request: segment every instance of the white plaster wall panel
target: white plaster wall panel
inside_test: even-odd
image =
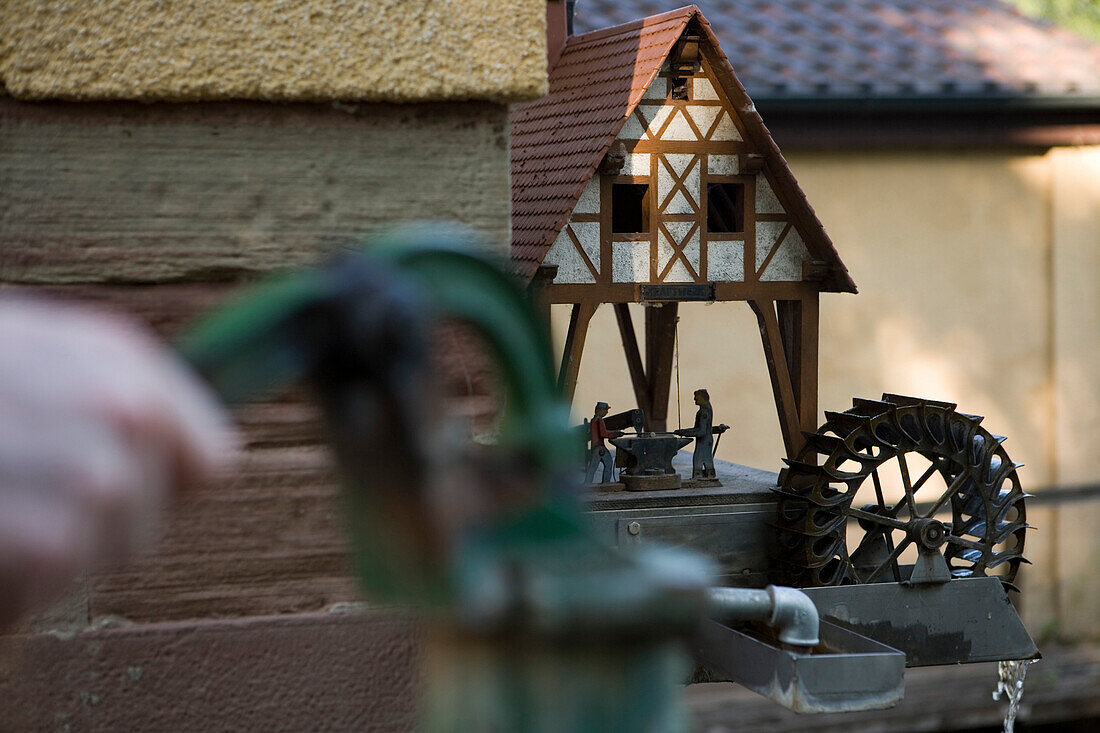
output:
[[[664,231],[660,231],[658,238],[658,258],[657,267],[659,275],[667,267],[680,243],[688,239],[688,246],[694,245],[693,249],[695,256],[693,264],[698,269],[699,236],[697,231],[693,233],[689,239],[687,235],[696,225],[691,222],[667,222],[664,226],[674,239],[670,239]],[[677,259],[663,280],[667,282],[692,282],[694,279],[681,260]]]
[[[692,128],[684,115],[683,111],[674,109],[670,122],[661,136],[661,140],[676,141],[697,141],[699,137]]]
[[[595,283],[594,278],[567,234],[563,229],[545,257],[543,262],[558,265],[558,273],[555,279],[556,283]]]
[[[802,281],[802,264],[810,259],[810,255],[802,239],[793,227],[780,246],[780,248],[760,278],[763,281]]]
[[[712,106],[697,106],[693,105],[686,108],[689,115],[702,135],[706,135],[714,124],[718,116],[722,111],[722,107]]]
[[[622,175],[639,176],[649,176],[651,172],[651,155],[647,153],[642,154],[631,154],[627,155],[624,164]]]
[[[694,282],[694,279],[689,272],[680,259],[677,259],[664,279],[664,282]]]
[[[690,214],[694,213],[696,209],[687,199],[681,190],[677,190],[676,194],[665,208],[664,213],[669,214]]]
[[[667,79],[657,76],[647,89],[643,96],[643,99],[650,100],[663,100],[667,99]]]
[[[656,162],[657,170],[657,190],[658,206],[662,205],[671,193],[673,182],[673,178],[670,174],[666,163],[659,158]]]
[[[598,214],[600,211],[600,177],[597,175],[591,178],[583,190],[573,211],[574,214]]]
[[[650,282],[650,242],[643,242],[617,241],[612,243],[612,281],[618,283],[643,282]]]
[[[720,141],[724,142],[735,141],[742,141],[741,134],[732,121],[728,113],[723,113],[716,129],[710,139],[714,141]]]
[[[698,232],[694,232],[684,247],[684,252],[688,262],[696,272],[700,272],[700,253],[701,247]]]
[[[734,155],[710,155],[708,159],[708,174],[713,175],[737,175],[739,172],[739,163],[738,156]]]
[[[669,241],[668,237],[663,231],[659,231],[658,235],[657,254],[657,268],[658,276],[665,270],[672,258],[675,249],[673,243]]]
[[[788,223],[783,221],[757,221],[756,226],[755,268],[758,272],[772,250],[778,244],[778,240]]]
[[[693,98],[697,100],[718,100],[719,96],[709,79],[703,78],[693,78]]]
[[[708,269],[704,276],[707,280],[723,282],[739,282],[744,281],[744,241],[710,240],[707,245],[708,253]]]
[[[676,244],[683,242],[693,228],[697,230],[697,226],[695,222],[686,222],[672,221],[670,222],[661,222],[664,227],[674,239]],[[693,235],[693,240],[698,241],[698,230]]]
[[[677,178],[681,177],[686,169],[690,168],[685,181],[685,186],[694,201],[690,201],[684,197],[682,189],[678,189],[675,195],[665,208],[664,213],[671,214],[688,214],[695,213],[700,196],[700,164],[692,154],[671,154],[664,156],[667,163],[663,162],[658,164],[658,198],[660,204],[664,204],[668,199],[673,189],[674,179],[669,170],[670,165]]]
[[[647,123],[647,130],[652,136],[657,137],[660,130],[666,120],[675,108],[668,106],[639,105],[637,108]]]
[[[639,140],[646,137],[644,129],[638,120],[636,115],[632,113],[628,118],[618,136],[618,139],[632,141]]]
[[[765,214],[781,214],[785,212],[769,182],[763,174],[758,174],[756,178],[756,194],[755,209],[756,213]]]
[[[577,222],[570,225],[581,246],[597,271],[601,272],[600,255],[600,222]]]

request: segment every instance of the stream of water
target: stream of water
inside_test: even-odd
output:
[[[1035,660],[1022,660],[1020,661],[1000,661],[998,671],[999,679],[996,690],[992,694],[993,700],[1000,700],[1003,694],[1007,698],[1008,706],[1003,723],[1003,733],[1013,733],[1014,725],[1023,693],[1025,679],[1028,668]]]

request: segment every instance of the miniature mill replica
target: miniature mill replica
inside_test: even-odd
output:
[[[622,547],[656,540],[698,548],[719,561],[727,584],[752,586],[772,582],[822,589],[814,597],[825,617],[843,606],[850,613],[849,598],[877,599],[845,621],[847,627],[906,651],[909,665],[1009,658],[991,648],[988,657],[967,643],[953,647],[925,624],[952,623],[927,616],[898,618],[887,589],[923,584],[967,598],[961,581],[995,576],[984,587],[999,598],[1022,564],[1026,523],[1023,492],[1013,463],[979,417],[961,413],[952,404],[889,394],[878,400],[856,399],[848,411],[818,417],[819,293],[855,293],[857,288],[699,9],[689,7],[579,36],[564,35],[550,48],[550,94],[520,107],[513,121],[513,265],[542,304],[570,304],[571,313],[559,371],[559,385],[568,400],[574,393],[589,322],[601,303],[613,307],[638,408],[646,430],[679,441],[666,430],[679,302],[745,301],[757,318],[786,454],[780,476],[728,464],[720,486],[667,492],[591,495],[588,506],[607,541]],[[988,623],[989,638],[1026,638],[1013,611],[1009,620]],[[629,303],[645,305],[644,344],[637,344]],[[968,626],[966,612],[951,611],[952,622]],[[620,452],[630,453],[628,439],[619,439]]]
[[[269,284],[192,333],[182,351],[225,399],[244,399],[291,378],[311,381],[323,406],[343,478],[359,581],[371,600],[431,609],[423,724],[426,729],[682,730],[685,726],[677,691],[683,680],[734,680],[800,713],[885,708],[901,699],[905,666],[1034,659],[1039,653],[1005,594],[1023,560],[1024,494],[1000,438],[951,404],[892,395],[863,401],[817,425],[817,341],[819,292],[854,292],[855,287],[699,11],[693,7],[551,44],[550,95],[519,109],[514,119],[514,269],[527,278],[529,299],[455,227],[422,226],[389,233],[360,254]],[[717,485],[578,495],[569,479],[579,437],[561,397],[572,397],[588,322],[601,302],[615,307],[640,412],[630,419],[635,432],[665,434],[678,302],[747,300],[758,318],[787,454],[781,475],[732,464],[717,466]],[[448,443],[425,385],[431,329],[437,317],[458,317],[476,327],[499,363],[504,395],[499,442],[491,447]],[[564,358],[556,374],[545,328],[535,312],[552,302],[573,304]],[[625,304],[647,303],[643,362]],[[551,1],[547,13],[565,15],[564,3]]]

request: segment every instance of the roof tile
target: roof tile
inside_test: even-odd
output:
[[[695,7],[687,7],[613,28],[570,38],[551,73],[549,95],[515,109],[512,120],[513,227],[512,258],[521,275],[530,277],[546,252],[630,109],[636,104],[695,11]]]
[[[943,96],[965,98],[999,96],[1100,97],[1100,46],[1060,28],[1026,17],[1001,0],[834,0],[810,3],[803,0],[698,0],[716,35],[723,41],[742,82],[755,99],[868,96],[902,98],[925,96]],[[667,6],[666,0],[578,0],[576,23],[579,33],[655,13]]]
[[[745,125],[746,141],[769,160],[769,170],[777,182],[776,191],[811,250],[830,265],[830,273],[820,287],[824,290],[856,292],[853,281],[734,72],[707,22],[695,5],[618,26],[570,38],[549,74],[549,94],[544,98],[512,109],[512,259],[518,274],[529,279],[542,261],[625,120],[644,93],[689,22],[696,19],[716,58],[715,73]]]

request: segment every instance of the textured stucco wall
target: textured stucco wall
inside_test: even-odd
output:
[[[261,272],[315,262],[326,249],[400,221],[427,217],[460,220],[484,232],[492,245],[504,253],[509,236],[510,195],[506,106],[489,103],[333,106],[321,104],[218,103],[177,105],[29,103],[0,98],[0,225],[5,241],[0,253],[0,281],[33,283],[204,280],[222,273]]]
[[[1100,269],[1095,236],[1100,229],[1100,148],[1067,148],[1032,154],[1002,151],[888,152],[861,155],[789,151],[786,157],[859,286],[860,295],[822,295],[820,409],[844,410],[856,396],[877,398],[884,390],[956,402],[963,411],[985,415],[988,429],[1010,437],[1006,448],[1013,459],[1027,464],[1020,474],[1028,492],[1055,484],[1096,483],[1100,478],[1095,439],[1100,412]],[[683,304],[680,311],[679,381],[682,424],[693,420],[692,390],[708,387],[718,420],[732,425],[716,457],[778,471],[783,448],[756,321],[744,303],[711,305]],[[1095,582],[1100,512],[1095,502],[1029,508],[1028,520],[1039,529],[1029,535],[1022,602],[1030,628],[1100,637],[1100,584]],[[605,400],[617,411],[635,404],[612,310],[601,307],[591,323],[574,405],[576,419],[589,415],[595,400]],[[569,315],[564,305],[553,313],[560,346]],[[669,424],[677,420],[674,380]],[[641,312],[633,317],[641,340]]]
[[[1100,450],[1096,447],[1100,429],[1100,234],[1100,146],[1057,150],[1052,155],[1050,182],[1052,189],[1051,233],[1056,246],[1052,253],[1052,274],[1057,286],[1054,291],[1052,352],[1054,356],[1054,402],[1052,411],[1055,428],[1049,438],[1057,482],[1064,485],[1100,484]],[[1052,511],[1051,542],[1059,579],[1056,615],[1060,634],[1100,637],[1100,573],[1097,566],[1100,550],[1100,502],[1070,504]]]
[[[422,630],[411,619],[375,612],[363,614],[313,614],[193,623],[157,624],[83,631],[74,635],[49,635],[0,638],[0,729],[7,731],[201,731],[290,730],[407,731],[414,727]]]
[[[169,338],[236,290],[238,281],[268,272],[315,263],[328,251],[400,221],[429,217],[459,220],[484,232],[488,245],[503,254],[509,240],[509,199],[507,107],[492,103],[430,103],[407,105],[266,104],[255,102],[176,104],[29,102],[0,98],[0,286],[34,287],[131,312]],[[154,551],[115,572],[97,575],[84,584],[61,625],[58,614],[40,620],[39,627],[77,626],[112,615],[136,622],[320,610],[355,597],[347,566],[330,457],[321,445],[314,412],[295,397],[239,410],[238,416],[250,450],[230,480],[188,499],[171,516],[164,540]]]
[[[410,101],[463,100],[525,101],[546,93],[545,0],[222,0],[5,0],[0,6],[0,83],[12,94],[24,98],[178,100],[221,100],[225,99]]]

